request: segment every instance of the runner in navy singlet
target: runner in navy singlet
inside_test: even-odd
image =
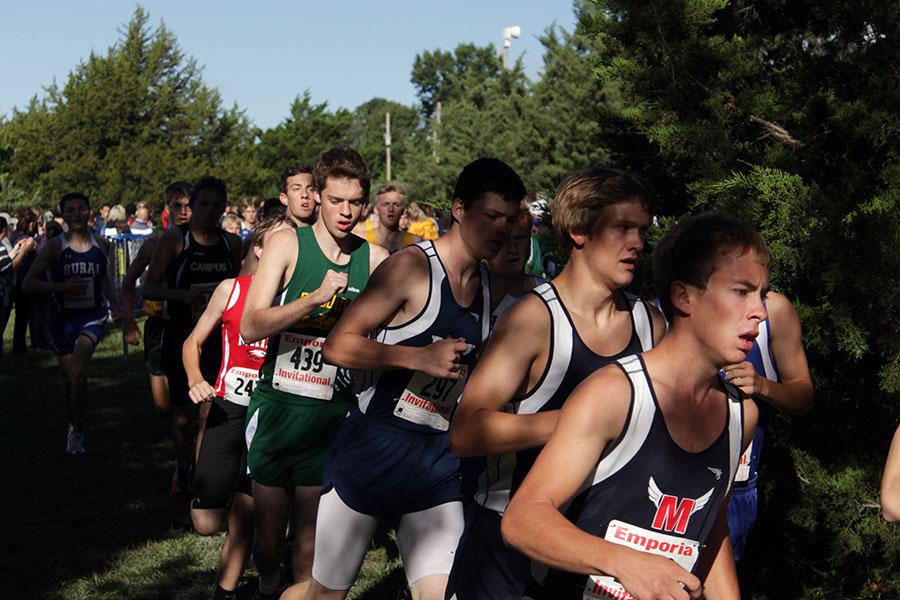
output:
[[[442,598],[463,524],[462,495],[458,459],[450,452],[447,432],[463,384],[488,333],[491,304],[487,272],[480,262],[495,255],[505,242],[526,191],[518,175],[502,161],[485,158],[466,165],[456,183],[451,210],[453,224],[446,236],[402,249],[389,258],[372,276],[368,286],[328,337],[324,349],[326,361],[348,368],[363,370],[359,403],[339,431],[328,460],[318,518],[311,598],[343,598],[356,577],[378,523],[398,527],[398,545],[413,597],[431,600]]]
[[[632,282],[634,270],[644,245],[644,229],[650,224],[649,197],[642,183],[620,171],[594,166],[569,174],[561,184],[551,205],[552,220],[571,257],[562,273],[551,282],[541,284],[524,297],[499,320],[476,373],[467,384],[451,432],[451,447],[460,456],[487,455],[487,465],[480,478],[474,505],[467,509],[465,531],[457,552],[446,597],[459,600],[500,599],[521,595],[531,580],[529,559],[502,542],[499,523],[512,494],[516,491],[555,426],[561,406],[576,385],[598,369],[628,355],[651,349],[666,330],[660,312],[620,289]]]
[[[563,407],[556,429],[508,507],[501,524],[503,539],[535,560],[532,570],[538,583],[520,597],[553,599],[636,598],[740,597],[728,533],[725,505],[741,453],[755,432],[758,413],[753,400],[740,401],[738,390],[718,377],[722,366],[743,362],[767,314],[764,300],[768,285],[769,252],[759,234],[726,213],[713,212],[684,220],[662,239],[654,251],[654,274],[663,309],[672,327],[656,348],[598,371],[576,388]]]
[[[50,293],[51,297],[48,325],[48,337],[64,375],[64,392],[69,415],[69,427],[65,452],[73,456],[84,455],[83,435],[87,396],[87,367],[93,352],[104,330],[109,311],[107,303],[112,304],[115,315],[120,311],[118,300],[113,293],[107,274],[108,243],[101,238],[95,238],[88,227],[91,210],[87,197],[80,193],[69,193],[60,200],[60,209],[68,229],[66,233],[53,239],[44,246],[28,273],[22,288],[28,293]]]
[[[742,456],[728,508],[728,521],[734,556],[736,561],[742,557],[753,525],[756,519],[758,502],[757,493],[758,469],[765,436],[765,425],[772,408],[797,416],[805,414],[813,408],[813,387],[803,346],[799,316],[790,301],[781,294],[770,292],[767,297],[768,319],[761,324],[759,335],[745,361],[723,367],[724,378],[756,401],[760,412],[760,422],[750,446]]]

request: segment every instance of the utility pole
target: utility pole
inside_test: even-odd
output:
[[[434,121],[432,132],[433,156],[437,163],[439,160],[437,151],[438,135],[438,128],[441,124],[442,101],[437,101],[435,108]]]
[[[384,134],[386,158],[386,179],[389,183],[392,179],[391,168],[391,136],[390,113],[386,111],[385,116],[385,134]]]
[[[508,69],[509,49],[511,45],[511,39],[518,39],[521,35],[521,26],[511,26],[503,28],[502,65],[504,69]]]

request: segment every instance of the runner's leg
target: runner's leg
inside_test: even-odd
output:
[[[290,510],[291,496],[284,488],[264,485],[254,480],[252,486],[254,509],[254,521],[255,527],[253,549],[254,562],[261,579],[277,577],[279,564]]]
[[[405,514],[401,519],[397,534],[398,546],[410,586],[413,600],[443,600],[454,555],[464,528],[464,518],[461,502],[449,502],[418,512]]]

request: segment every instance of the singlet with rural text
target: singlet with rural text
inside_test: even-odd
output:
[[[167,287],[171,289],[190,290],[199,291],[208,301],[218,284],[224,279],[236,276],[239,267],[225,233],[218,229],[215,244],[204,245],[197,242],[192,233],[188,223],[178,227],[184,239],[182,250],[170,266],[167,275]],[[171,301],[166,303],[170,327],[189,332],[197,322],[205,307],[194,307],[184,302]]]
[[[606,450],[581,490],[564,510],[564,515],[580,529],[610,542],[670,558],[687,570],[695,573],[698,560],[737,470],[743,435],[743,409],[736,387],[724,385],[726,409],[721,434],[705,449],[698,452],[684,451],[670,436],[641,356],[636,355],[620,359],[618,363],[630,380],[632,389],[631,405],[625,427],[619,439]],[[540,597],[558,599],[632,598],[613,577],[567,573],[532,562],[532,573],[542,586]]]
[[[632,323],[632,334],[624,349],[612,356],[602,356],[595,353],[583,342],[566,308],[552,283],[546,282],[528,292],[538,296],[550,312],[550,350],[543,375],[535,387],[524,396],[507,404],[504,410],[518,414],[529,414],[560,409],[575,387],[596,370],[621,358],[651,349],[653,345],[652,320],[646,304],[636,296],[622,292],[629,306]],[[540,446],[518,452],[487,457],[486,467],[480,476],[475,500],[483,506],[501,513],[505,511],[510,499],[526,476],[541,450]]]
[[[252,344],[247,344],[240,334],[240,322],[247,294],[252,278],[251,276],[235,277],[221,320],[222,342],[222,361],[215,387],[216,395],[236,404],[247,406],[254,386],[259,376],[259,370],[266,353],[267,340],[261,340]]]
[[[325,338],[340,318],[352,300],[356,298],[366,286],[369,276],[369,244],[362,238],[354,236],[355,247],[347,264],[340,265],[329,260],[321,250],[312,227],[298,227],[296,231],[298,246],[298,258],[290,281],[276,300],[278,305],[285,305],[318,289],[328,270],[348,273],[347,289],[315,309],[291,328],[269,338],[266,356],[254,394],[260,394],[263,398],[290,404],[311,406],[323,401],[352,403],[353,398],[352,373],[323,361],[322,348]]]
[[[403,369],[365,372],[361,374],[362,381],[358,407],[354,409],[354,415],[366,421],[374,421],[402,431],[426,434],[446,434],[469,371],[474,367],[477,353],[489,334],[491,298],[488,271],[483,265],[479,267],[480,286],[469,306],[460,306],[453,295],[448,277],[433,242],[423,241],[414,245],[426,255],[429,265],[429,294],[425,305],[417,316],[400,326],[384,326],[374,338],[381,343],[423,347],[446,338],[463,338],[467,344],[467,350],[460,359],[461,377],[456,380],[433,377],[420,372]]]
[[[106,307],[106,301],[102,294],[102,282],[107,270],[108,261],[106,255],[100,247],[93,235],[90,235],[91,248],[84,252],[78,252],[70,246],[64,234],[61,238],[62,249],[59,257],[48,270],[49,279],[53,282],[76,280],[80,282],[80,286],[65,293],[51,293],[51,307],[58,312],[88,313]]]

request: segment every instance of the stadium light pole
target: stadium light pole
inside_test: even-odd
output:
[[[518,39],[521,35],[521,26],[511,26],[509,27],[504,27],[502,31],[503,35],[502,63],[504,69],[508,69],[508,63],[509,49],[511,45],[511,39]]]

